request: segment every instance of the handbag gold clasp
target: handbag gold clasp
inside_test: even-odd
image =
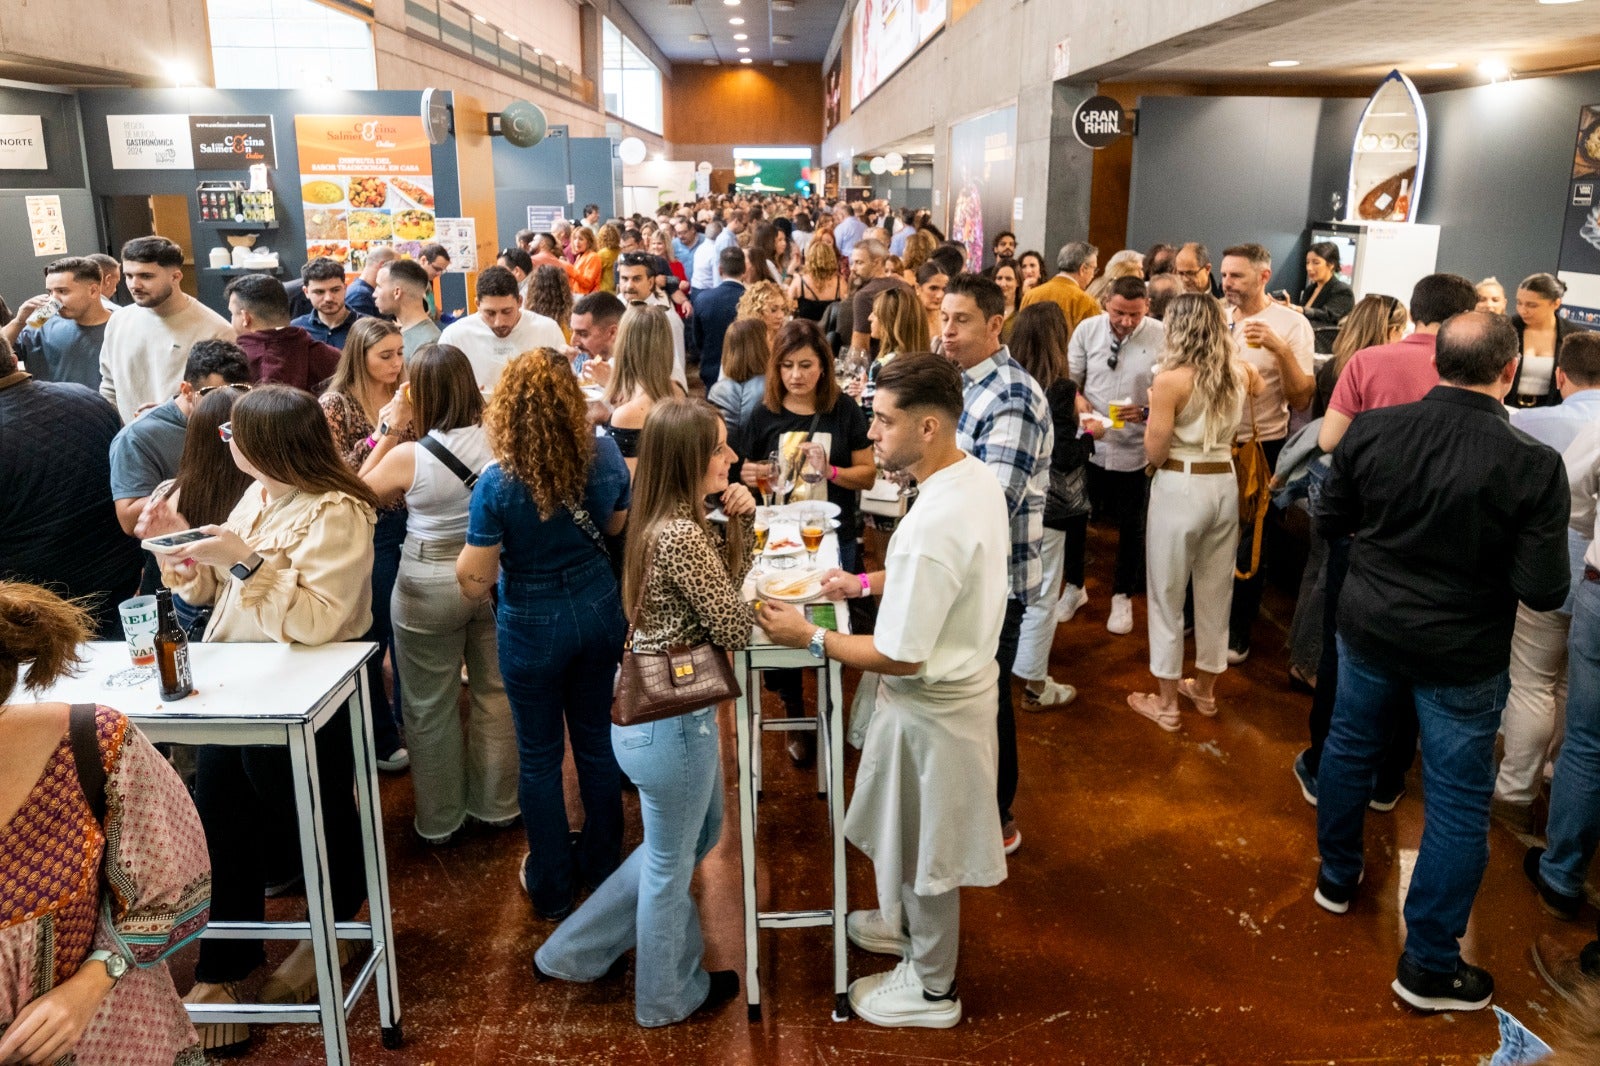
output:
[[[695,672],[692,662],[685,662],[673,666],[674,678],[681,679],[692,676]]]

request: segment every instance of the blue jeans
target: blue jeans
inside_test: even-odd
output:
[[[561,924],[536,953],[537,964],[547,973],[570,981],[598,980],[627,950],[635,948],[635,1014],[640,1026],[659,1027],[683,1020],[704,1001],[711,985],[701,962],[704,947],[697,908],[689,889],[695,868],[719,839],[723,817],[723,787],[718,750],[718,725],[714,707],[643,725],[611,728],[617,759],[639,790],[644,840],[571,918]]]
[[[391,599],[398,572],[406,531],[407,511],[380,513],[374,532],[374,560],[372,572],[372,626],[362,639],[379,644],[378,652],[367,662],[366,669],[370,688],[375,749],[378,757],[386,757],[402,746],[400,734],[402,693],[391,619]],[[394,673],[394,701],[388,699],[383,681],[383,661],[386,654],[396,666]]]
[[[1488,858],[1489,809],[1495,775],[1494,745],[1509,686],[1507,670],[1470,684],[1446,685],[1410,681],[1363,657],[1339,636],[1338,696],[1318,776],[1318,840],[1324,876],[1336,885],[1354,887],[1363,870],[1363,821],[1389,737],[1391,723],[1383,708],[1392,697],[1411,698],[1420,724],[1425,812],[1424,832],[1404,911],[1407,927],[1406,953],[1426,971],[1454,972],[1460,960],[1459,939],[1464,934]]]
[[[1568,688],[1566,710],[1566,733],[1554,771],[1547,834],[1548,847],[1540,867],[1542,876],[1553,889],[1572,896],[1580,895],[1600,837],[1600,583],[1583,578],[1576,583],[1569,601],[1573,613],[1568,642]]]
[[[626,632],[618,589],[607,560],[597,555],[592,563],[541,579],[503,578],[496,624],[500,667],[513,716],[519,752],[518,799],[531,855],[528,888],[536,908],[543,913],[558,913],[570,906],[575,891],[574,876],[596,886],[617,867],[621,852],[622,818],[620,775],[609,737],[614,678]],[[574,850],[564,799],[562,767],[567,737],[571,741],[586,823]]]

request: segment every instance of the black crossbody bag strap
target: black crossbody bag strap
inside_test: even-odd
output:
[[[106,812],[106,786],[107,776],[101,759],[96,722],[96,709],[94,704],[75,704],[70,707],[69,734],[80,787],[98,822],[103,824]]]
[[[471,470],[442,442],[430,433],[419,438],[418,444],[427,450],[463,482],[469,490],[476,484],[479,475]]]

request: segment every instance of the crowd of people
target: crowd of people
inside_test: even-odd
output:
[[[1333,244],[1311,245],[1299,296],[1271,288],[1276,265],[1260,243],[1163,245],[1111,255],[1074,240],[1047,261],[1003,232],[983,251],[946,240],[925,212],[780,197],[719,197],[645,216],[525,231],[476,277],[472,313],[442,314],[433,284],[449,257],[431,245],[417,263],[384,250],[350,283],[339,263],[312,259],[292,289],[265,273],[236,277],[217,310],[184,293],[182,250],[158,235],[44,268],[44,290],[0,330],[0,751],[0,797],[48,784],[58,814],[89,798],[70,791],[77,731],[96,741],[118,819],[61,817],[56,848],[94,861],[120,847],[135,877],[98,922],[160,921],[134,948],[96,928],[94,884],[0,881],[0,912],[34,916],[0,930],[0,945],[51,927],[55,954],[31,972],[0,961],[0,1061],[103,1061],[119,1015],[163,1018],[133,1061],[185,1062],[248,1042],[244,1024],[187,1026],[161,961],[211,919],[260,920],[267,897],[295,890],[290,769],[282,750],[204,746],[178,776],[110,707],[71,727],[65,706],[12,702],[18,682],[39,691],[70,669],[85,638],[119,639],[121,600],[165,587],[195,641],[378,644],[368,669],[379,768],[410,775],[418,841],[445,848],[473,826],[522,831],[520,882],[535,916],[554,925],[532,960],[539,980],[597,981],[635,953],[634,1017],[650,1028],[712,1010],[738,993],[736,972],[706,972],[690,877],[718,838],[723,814],[717,706],[637,724],[613,724],[614,679],[625,655],[770,639],[859,671],[874,704],[845,832],[874,861],[875,906],[848,915],[850,940],[901,962],[850,986],[854,1012],[881,1026],[955,1025],[961,887],[998,885],[1019,848],[1017,714],[1067,707],[1092,675],[1051,676],[1053,636],[1087,603],[1085,547],[1092,517],[1114,541],[1107,639],[1130,637],[1142,597],[1153,691],[1128,693],[1127,708],[1168,732],[1223,709],[1218,677],[1250,656],[1266,577],[1292,564],[1291,510],[1312,520],[1286,665],[1311,696],[1307,746],[1292,771],[1318,823],[1317,905],[1343,915],[1361,889],[1364,812],[1393,810],[1420,749],[1427,826],[1411,883],[1394,992],[1422,1011],[1483,1008],[1494,982],[1459,951],[1486,860],[1491,815],[1527,834],[1552,765],[1545,846],[1528,851],[1525,871],[1548,909],[1573,918],[1600,833],[1600,338],[1560,317],[1561,282],[1539,273],[1516,286],[1430,273],[1408,294],[1353,294]],[[839,566],[822,578],[829,599],[870,601],[848,635],[814,626],[794,607],[747,595],[757,510],[776,484],[838,507]],[[348,730],[334,727],[318,750],[336,918],[351,919],[365,902]],[[203,939],[189,1003],[227,1004],[266,959],[259,940]],[[1600,940],[1574,959],[1541,938],[1534,958],[1563,996],[1600,986]],[[267,979],[269,1001],[305,1001],[317,978],[304,944]],[[808,714],[798,671],[769,671],[764,682],[789,716]],[[644,843],[624,856],[624,787],[638,790]],[[561,765],[571,744],[584,823],[568,824]],[[208,536],[173,553],[144,552],[139,541],[194,528]],[[814,734],[795,730],[787,755],[801,768],[815,760]]]

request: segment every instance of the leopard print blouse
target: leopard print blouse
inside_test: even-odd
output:
[[[696,645],[708,640],[730,651],[747,647],[756,618],[753,605],[744,601],[740,592],[752,558],[729,559],[723,530],[696,522],[684,508],[680,516],[664,524],[658,535],[655,555],[635,629],[633,647],[640,652],[661,652],[671,647]],[[751,515],[731,519],[745,524],[748,530],[754,527]]]

